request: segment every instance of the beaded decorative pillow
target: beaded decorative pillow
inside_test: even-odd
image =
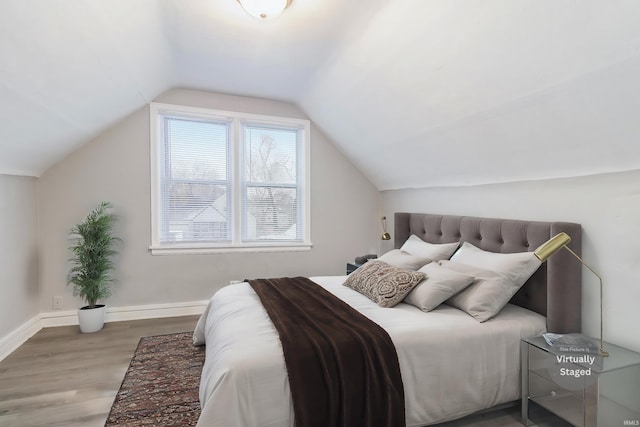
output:
[[[349,275],[344,285],[364,295],[382,307],[393,307],[405,298],[405,297],[416,285],[427,277],[424,273],[401,269],[390,265],[380,261],[369,261]]]

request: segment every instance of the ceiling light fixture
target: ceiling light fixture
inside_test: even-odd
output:
[[[288,7],[292,0],[237,0],[245,10],[246,12],[255,17],[262,20],[266,20],[274,18],[282,14],[287,7]]]

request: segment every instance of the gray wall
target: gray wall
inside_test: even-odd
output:
[[[394,211],[408,211],[538,220],[555,220],[581,223],[583,227],[583,259],[602,276],[604,285],[604,337],[614,343],[640,352],[640,337],[636,331],[640,322],[640,183],[640,171],[628,172],[562,179],[464,187],[450,187],[389,191],[382,192],[383,211],[391,218]],[[586,268],[583,272],[583,332],[593,336],[599,336],[599,282]]]
[[[36,178],[0,175],[0,311],[0,340],[39,314],[38,300],[37,239],[37,189]]]
[[[68,254],[67,230],[81,219],[102,200],[111,201],[120,219],[116,232],[124,240],[116,265],[114,293],[107,303],[110,307],[182,302],[208,299],[217,289],[233,280],[256,277],[272,277],[290,275],[329,275],[344,274],[345,262],[378,246],[379,193],[359,171],[337,150],[332,142],[312,123],[311,130],[311,237],[314,247],[308,252],[152,256],[149,252],[150,232],[149,108],[145,107],[127,118],[44,173],[39,180],[39,205],[41,294],[40,311],[51,311],[52,296],[63,295],[63,309],[75,309],[81,304],[65,284]],[[303,118],[307,118],[297,107],[283,102],[186,90],[170,90],[155,101],[201,107]]]

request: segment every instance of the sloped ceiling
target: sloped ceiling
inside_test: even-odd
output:
[[[0,0],[0,173],[37,176],[80,145],[173,86],[285,100],[296,103],[380,189],[474,184],[594,174],[640,168],[640,4],[637,0],[294,0],[283,17],[262,23],[248,16],[235,0]]]

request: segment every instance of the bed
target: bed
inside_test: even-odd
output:
[[[343,285],[347,276],[315,277],[311,279],[383,328],[395,345],[403,383],[406,426],[417,426],[439,423],[517,400],[520,394],[520,371],[519,358],[520,338],[548,331],[562,333],[579,332],[581,323],[581,268],[569,255],[560,252],[541,265],[499,313],[487,321],[479,322],[467,313],[444,303],[427,313],[412,305],[401,303],[391,309],[381,307],[365,296]],[[206,357],[200,388],[202,410],[198,426],[294,426],[294,413],[286,367],[278,335],[253,288],[246,282],[222,288],[213,296],[194,333],[194,344],[206,344]],[[433,244],[467,242],[485,251],[497,253],[530,252],[560,231],[572,237],[571,248],[579,255],[581,248],[581,226],[575,223],[529,221],[415,213],[396,213],[394,219],[394,247],[399,248],[413,235]]]

